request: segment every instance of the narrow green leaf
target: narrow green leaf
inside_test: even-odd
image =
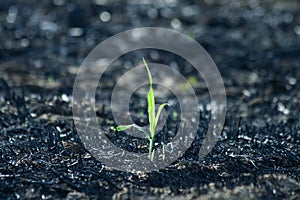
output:
[[[156,127],[155,126],[155,101],[154,94],[152,86],[152,76],[148,65],[144,58],[143,57],[143,61],[145,66],[147,70],[149,81],[149,90],[147,98],[148,104],[148,115],[150,127],[150,135],[152,139],[154,136]]]
[[[134,124],[130,124],[132,125],[123,125],[117,126],[117,131],[124,131],[134,126]]]
[[[122,125],[115,127],[117,128],[113,130],[120,131],[124,131],[131,128],[131,127],[135,128],[140,131],[144,133],[146,138],[150,140],[151,139],[149,133],[148,133],[141,127],[135,124],[130,124],[132,125]]]
[[[167,103],[164,103],[160,105],[155,118],[155,128],[157,125],[158,121],[160,117],[161,112],[164,107],[168,105]]]
[[[153,84],[152,80],[152,76],[148,65],[144,58],[143,57],[143,62],[147,70],[149,80],[150,86],[151,88],[152,86],[152,82]]]
[[[151,137],[154,137],[155,131],[155,103],[153,91],[152,87],[151,87],[148,94],[148,114],[150,126],[150,131]]]

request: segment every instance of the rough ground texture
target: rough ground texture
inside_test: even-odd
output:
[[[28,1],[1,1],[0,9],[0,199],[173,199],[300,199],[300,124],[299,120],[300,106],[300,4],[298,0],[234,1],[221,0],[187,1],[121,1],[67,1],[63,0],[43,1],[32,0]],[[73,84],[78,67],[90,50],[106,38],[124,30],[143,26],[158,26],[175,29],[194,37],[209,53],[217,64],[224,79],[228,101],[228,111],[225,126],[220,140],[211,153],[203,159],[199,159],[197,154],[209,122],[210,104],[203,100],[197,137],[185,155],[167,168],[156,172],[135,174],[116,171],[96,160],[86,151],[79,139],[72,122],[71,97]],[[114,64],[118,69],[114,74],[122,73],[124,66],[131,67],[139,63],[142,55],[153,61],[175,66],[187,77],[193,75],[187,64],[178,60],[175,55],[161,54],[151,50],[123,57]],[[110,135],[109,127],[114,123],[108,111],[99,107],[97,114],[102,125],[108,127],[107,132]],[[113,78],[108,77],[102,84],[98,97],[106,99],[114,83]],[[207,92],[200,79],[194,86],[197,95],[204,98]]]

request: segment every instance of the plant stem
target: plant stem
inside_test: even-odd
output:
[[[150,144],[149,147],[149,158],[152,163],[154,155],[153,153],[154,139],[154,137],[151,137],[151,139],[149,139]]]

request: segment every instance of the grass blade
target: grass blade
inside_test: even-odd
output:
[[[123,125],[117,126],[117,131],[124,131],[134,126],[134,124],[130,124],[132,125]]]
[[[155,131],[155,102],[154,97],[153,90],[151,87],[148,94],[148,114],[150,126],[150,131],[151,137],[154,137]]]
[[[150,87],[152,87],[152,82],[153,84],[152,80],[152,76],[149,68],[147,63],[143,57],[143,62],[147,70],[149,81]]]
[[[162,103],[164,104],[161,104],[157,112],[155,119],[155,128],[156,128],[158,121],[160,117],[161,112],[164,107],[168,105],[167,103]]]
[[[149,68],[147,63],[143,57],[143,61],[145,66],[147,70],[149,81],[149,90],[147,98],[148,104],[148,115],[150,127],[150,133],[152,139],[154,136],[156,127],[155,126],[155,101],[154,94],[152,86],[152,76]]]

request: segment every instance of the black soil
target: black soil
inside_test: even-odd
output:
[[[300,199],[300,83],[300,3],[296,0],[239,1],[215,0],[193,1],[127,1],[76,1],[56,0],[50,1],[1,1],[0,7],[0,199]],[[105,165],[91,156],[80,141],[73,123],[71,103],[72,88],[78,68],[85,57],[96,45],[108,37],[125,30],[143,26],[156,26],[174,29],[193,37],[206,49],[218,66],[225,83],[228,103],[226,122],[220,140],[209,155],[202,159],[198,158],[198,152],[206,132],[210,118],[210,103],[205,85],[200,77],[193,86],[201,102],[200,121],[196,137],[192,145],[184,155],[165,169],[149,173],[128,173],[117,171]],[[175,67],[187,78],[196,76],[189,64],[172,54],[151,49],[129,53],[113,63],[112,71],[106,74],[99,85],[96,97],[100,102],[109,101],[116,79],[127,70],[140,63],[143,55],[151,62],[157,62]],[[130,151],[146,151],[147,140],[135,142],[136,139],[122,133],[116,133],[110,127],[116,125],[105,103],[97,106],[97,115],[104,132],[117,145]],[[146,99],[137,92],[132,98],[131,113],[133,120],[140,125],[147,125],[147,116]],[[177,116],[171,114],[177,111],[176,106],[168,111],[170,115],[166,126],[162,131],[167,138],[158,137],[157,140],[171,140],[179,120]],[[175,98],[171,95],[166,99],[157,99],[162,102]]]

